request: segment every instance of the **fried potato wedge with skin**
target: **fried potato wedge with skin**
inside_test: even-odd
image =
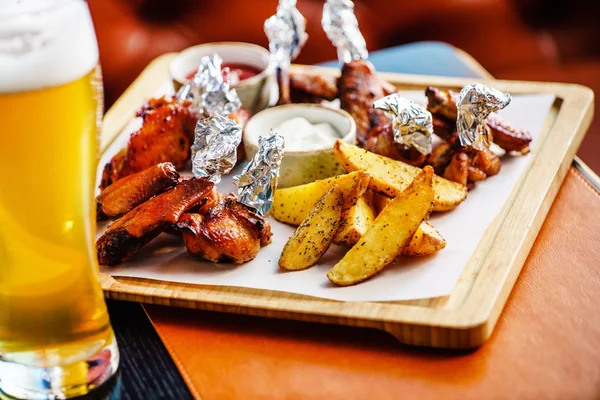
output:
[[[394,199],[382,193],[381,193],[373,192],[373,207],[376,214],[377,216],[387,205],[388,204]]]
[[[343,214],[339,228],[333,242],[335,244],[350,248],[357,242],[372,224],[375,219],[375,212],[369,201],[362,196],[353,207]]]
[[[377,217],[372,225],[362,237],[328,273],[327,277],[334,283],[343,286],[353,285],[367,279],[380,271],[394,260],[411,241],[424,219],[428,216],[432,208],[434,199],[433,180],[433,169],[427,165],[406,189],[392,201],[388,205]]]
[[[349,172],[361,170],[366,171],[370,174],[369,188],[392,197],[398,196],[411,182],[422,169],[394,160],[372,153],[353,145],[347,144],[339,140],[334,145],[335,153],[343,167]],[[434,175],[433,180],[435,199],[433,211],[449,211],[465,200],[468,191],[465,186]]]
[[[285,245],[278,263],[279,267],[285,270],[300,270],[308,268],[314,265],[328,249],[333,241],[340,224],[340,220],[342,216],[343,202],[343,192],[334,184],[322,197],[296,230]]]
[[[275,191],[273,204],[271,210],[271,215],[278,221],[294,225],[299,225],[307,216],[311,210],[319,200],[333,185],[337,185],[343,196],[343,211],[349,210],[363,194],[368,187],[370,176],[367,172],[361,171],[354,172],[293,187],[278,189]]]
[[[343,217],[337,234],[334,240],[334,244],[340,245],[346,247],[351,247],[359,241],[362,236],[372,224],[376,217],[385,207],[393,199],[383,195],[375,193],[373,197],[373,206],[370,207],[369,202],[365,200],[365,196],[358,201],[356,205],[347,212]],[[403,250],[401,254],[407,256],[421,256],[430,255],[442,249],[446,246],[446,241],[432,225],[425,221],[423,221],[407,247]]]
[[[443,249],[446,245],[446,241],[434,227],[427,222],[423,221],[407,247],[402,250],[401,254],[407,256],[424,256],[433,254]]]

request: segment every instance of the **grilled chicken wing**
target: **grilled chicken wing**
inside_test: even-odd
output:
[[[451,181],[459,183],[467,187],[468,177],[468,172],[470,160],[467,154],[463,152],[459,151],[453,156],[451,161],[444,171],[443,177]]]
[[[97,211],[97,219],[102,220],[120,217],[154,196],[177,184],[179,176],[174,166],[169,163],[162,163],[138,173],[125,177],[109,187],[100,194],[96,199]]]
[[[127,148],[127,155],[121,173],[123,177],[143,170],[162,162],[170,162],[178,169],[183,168],[190,155],[190,147],[194,137],[194,130],[197,120],[196,116],[184,105],[174,102],[168,102],[157,108],[146,111],[143,115],[143,124],[140,130],[131,135]]]
[[[107,231],[97,240],[97,251],[100,264],[110,266],[122,263],[132,258],[138,250],[157,236],[170,225],[176,224],[184,212],[200,202],[214,187],[213,183],[205,179],[190,179],[181,182],[171,190],[157,196],[140,205],[108,227]]]
[[[436,174],[442,176],[446,168],[450,163],[454,155],[457,151],[456,147],[451,146],[449,143],[441,143],[433,149],[431,154],[427,157],[426,164],[432,166]]]
[[[465,185],[471,190],[475,182],[483,180],[490,176],[496,175],[499,171],[501,166],[500,158],[489,149],[481,150],[476,150],[470,147],[452,147],[447,144],[443,144],[433,151],[427,162],[439,170],[446,179]],[[446,162],[449,158],[450,162]]]
[[[338,78],[331,75],[321,74],[314,72],[294,71],[290,73],[290,81],[292,102],[297,103],[317,103],[323,100],[332,101],[338,96]],[[397,88],[392,84],[382,79],[378,78],[383,90],[385,96],[397,92]]]
[[[385,96],[381,83],[375,74],[374,69],[370,63],[364,60],[356,60],[345,64],[342,69],[341,77],[338,81],[338,91],[341,104],[341,108],[348,112],[355,120],[357,127],[357,142],[363,147],[369,138],[369,131],[376,126],[383,126],[390,123],[389,119],[384,115],[383,111],[375,109],[372,106],[374,101]]]
[[[105,167],[100,188],[104,189],[119,179],[144,170],[162,162],[171,162],[177,170],[183,168],[190,156],[190,147],[194,137],[194,129],[198,118],[188,109],[189,102],[179,103],[169,96],[157,99],[151,99],[139,110],[137,115],[143,117],[143,123],[141,128],[131,135],[127,148],[112,159]]]
[[[486,120],[486,124],[491,130],[493,137],[493,142],[505,150],[518,152],[522,154],[526,154],[530,152],[529,144],[532,140],[530,133],[526,130],[522,130],[515,127],[503,120],[496,114],[492,113]]]
[[[384,156],[395,160],[399,160],[417,167],[423,167],[427,157],[423,155],[415,149],[406,145],[395,143],[391,123],[384,126],[376,126],[369,131],[369,138],[364,145],[364,149]]]
[[[319,102],[323,100],[333,101],[338,96],[337,77],[311,72],[303,72],[295,71],[290,73],[290,79],[292,102]]]
[[[272,235],[270,225],[265,219],[237,201],[236,197],[231,194],[221,199],[215,206],[210,208],[203,214],[196,213],[184,214],[177,225],[182,232],[184,241],[189,252],[212,262],[229,262],[240,264],[253,259],[261,248],[269,243]]]
[[[100,189],[104,190],[115,182],[121,178],[121,174],[127,153],[126,149],[122,149],[104,166],[101,180],[100,185]]]
[[[425,92],[428,99],[428,109],[433,115],[434,131],[443,139],[448,141],[452,137],[457,137],[456,128],[457,109],[456,104],[457,94],[451,90],[443,91],[432,87],[428,87]],[[492,113],[486,120],[486,124],[491,130],[494,143],[507,151],[515,151],[524,154],[529,153],[529,145],[532,140],[530,133],[526,130],[517,129],[502,119],[496,114]],[[438,134],[438,125],[441,129],[440,134]]]

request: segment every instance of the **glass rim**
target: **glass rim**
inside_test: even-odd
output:
[[[87,6],[87,0],[54,0],[53,2],[42,4],[36,9],[21,11],[4,13],[0,12],[0,21],[18,17],[26,15],[34,15],[41,14],[55,10],[59,9],[67,5],[78,2],[84,2]]]

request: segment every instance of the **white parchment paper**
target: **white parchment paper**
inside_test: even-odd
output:
[[[273,240],[270,245],[262,249],[254,260],[242,265],[216,264],[198,259],[188,254],[180,238],[163,234],[153,241],[136,255],[133,260],[124,265],[110,268],[101,267],[101,271],[116,276],[139,277],[167,281],[197,284],[234,286],[290,292],[342,301],[392,301],[438,297],[450,294],[461,273],[485,232],[501,209],[531,156],[505,156],[502,160],[502,168],[499,174],[477,184],[469,193],[466,201],[450,212],[433,214],[430,221],[447,241],[447,247],[434,255],[426,257],[403,257],[366,282],[350,287],[338,287],[330,283],[326,276],[327,271],[346,253],[344,249],[334,246],[328,251],[318,264],[308,270],[293,272],[282,272],[277,265],[282,248],[295,228],[278,222],[269,217],[273,232]],[[506,109],[500,112],[501,116],[515,125],[530,130],[534,139],[531,146],[532,152],[536,152],[536,139],[539,135],[546,116],[554,101],[554,95],[517,95]],[[117,151],[126,145],[130,133],[138,129],[141,123],[137,119],[132,121],[103,156],[99,166],[104,165]],[[426,101],[422,91],[407,91],[400,94],[422,103]],[[234,190],[230,175],[218,186],[224,194]],[[101,224],[98,228],[99,236],[107,225]]]

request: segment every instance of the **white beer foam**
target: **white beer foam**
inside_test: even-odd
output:
[[[76,80],[91,71],[98,62],[98,49],[94,29],[87,5],[83,0],[0,0],[0,93],[34,90],[61,85]]]

